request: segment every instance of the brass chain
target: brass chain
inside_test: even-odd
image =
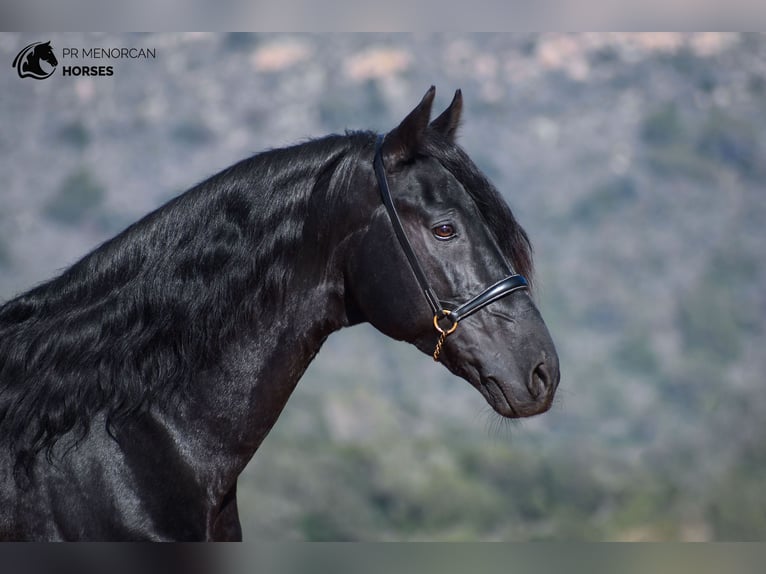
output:
[[[447,330],[442,329],[438,323],[440,316],[435,314],[433,321],[434,327],[440,334],[440,336],[433,354],[434,361],[438,361],[443,345],[447,337],[456,330],[458,323],[456,320],[451,327]],[[442,317],[450,316],[450,311],[446,310],[442,310]]]
[[[443,344],[446,339],[447,335],[446,332],[442,332],[437,343],[435,350],[433,354],[433,359],[438,362],[438,360]]]

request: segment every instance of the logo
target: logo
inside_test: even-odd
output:
[[[13,66],[17,71],[20,78],[24,78],[28,77],[40,80],[50,77],[54,72],[58,63],[49,41],[47,42],[36,42],[27,46],[18,53],[13,62]],[[49,66],[43,67],[41,62],[44,62]]]

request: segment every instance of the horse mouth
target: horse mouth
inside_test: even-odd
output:
[[[513,405],[513,401],[503,389],[503,387],[498,380],[493,377],[482,377],[480,390],[491,407],[499,414],[507,418],[522,418]]]
[[[541,401],[536,400],[530,401],[518,401],[513,397],[508,385],[502,383],[495,378],[490,376],[481,378],[480,390],[491,407],[499,414],[504,417],[513,419],[529,417],[546,412],[550,407],[552,403],[552,397],[548,397]]]

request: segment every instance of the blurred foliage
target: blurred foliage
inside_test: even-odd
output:
[[[348,93],[341,90],[328,95],[317,103],[320,123],[328,129],[337,131],[341,128],[353,128],[366,125],[373,129],[383,130],[387,126],[388,114],[387,105],[377,81],[371,79],[366,81],[361,85],[356,93]]]
[[[0,268],[9,267],[11,263],[11,257],[9,247],[6,241],[0,236]]]
[[[673,102],[668,102],[648,114],[644,119],[640,129],[640,137],[647,146],[646,155],[650,168],[660,177],[682,176],[698,181],[705,181],[715,176],[715,168],[694,148],[693,143],[681,116],[678,106]]]
[[[697,360],[728,363],[737,359],[741,346],[741,336],[740,323],[737,319],[733,303],[727,296],[724,290],[717,283],[703,282],[682,298],[679,309],[678,323],[687,350]]]
[[[265,458],[279,463],[271,468],[257,463],[239,488],[247,491],[255,515],[243,516],[245,528],[256,539],[280,538],[290,531],[285,525],[294,524],[293,539],[322,540],[541,540],[678,539],[689,524],[689,508],[677,506],[685,487],[676,470],[649,465],[627,468],[615,454],[602,450],[594,452],[586,445],[540,454],[529,447],[501,444],[493,440],[467,441],[457,436],[446,437],[443,444],[432,441],[397,440],[391,436],[352,446],[331,443],[317,448],[297,442],[282,443],[278,438],[263,446]],[[735,468],[722,477],[722,481],[695,495],[693,513],[707,516],[717,538],[728,539],[756,539],[766,526],[758,480],[763,468],[762,459],[745,468]],[[289,472],[298,458],[312,471],[308,474]],[[268,513],[274,508],[290,509],[285,517]],[[723,492],[724,485],[740,484],[742,490]],[[749,497],[759,502],[749,506]]]
[[[717,173],[715,166],[709,162],[692,148],[685,145],[675,145],[654,149],[647,150],[647,158],[651,169],[660,177],[671,177],[678,176],[687,178],[697,182],[704,182],[716,177]]]
[[[92,217],[102,205],[106,195],[106,190],[89,169],[82,167],[66,177],[55,194],[44,207],[44,214],[53,221],[67,225],[75,226]]]
[[[480,443],[466,442],[456,435],[440,446],[429,440],[412,440],[389,443],[388,452],[362,444],[355,446],[331,445],[319,452],[295,442],[278,444],[278,439],[263,449],[289,449],[289,453],[274,458],[282,462],[288,457],[304,458],[313,470],[310,476],[292,474],[282,465],[270,468],[256,464],[248,479],[255,509],[267,497],[273,505],[275,496],[301,501],[297,537],[313,540],[363,540],[371,537],[419,540],[436,539],[440,540],[525,538],[534,539],[562,538],[585,540],[597,538],[602,532],[582,523],[578,517],[592,514],[608,503],[601,484],[591,476],[588,468],[574,455],[562,460],[540,458],[534,453],[487,441]],[[248,525],[258,535],[267,535],[267,515],[262,523]],[[273,483],[279,483],[276,493]]]
[[[91,136],[86,126],[80,121],[73,121],[60,127],[57,132],[57,138],[62,142],[80,151],[84,150],[91,143]]]
[[[719,483],[715,486],[707,505],[707,516],[711,523],[717,540],[749,541],[763,541],[764,522],[766,522],[766,501],[763,496],[763,486],[766,481],[766,458],[763,447],[766,435],[761,435],[756,442],[750,444],[741,452],[736,461],[721,477]]]
[[[670,102],[662,105],[644,118],[639,134],[648,147],[646,152],[650,167],[660,176],[681,176],[700,181],[715,178],[722,167],[733,170],[743,177],[754,179],[766,174],[766,155],[756,132],[750,123],[718,108],[713,108],[700,120],[695,120],[693,125],[688,125],[692,120],[684,120],[676,103]]]
[[[708,116],[697,137],[696,147],[702,157],[727,165],[745,177],[758,178],[766,175],[766,160],[764,152],[759,143],[758,135],[752,125],[743,119],[739,119],[722,110],[713,109]]]
[[[671,67],[675,69],[687,84],[699,90],[703,93],[709,94],[713,92],[717,84],[715,72],[706,59],[701,57],[688,47],[684,46],[672,54],[659,58],[661,62],[669,63]]]
[[[214,132],[205,124],[203,120],[196,118],[190,118],[185,121],[178,124],[171,130],[171,137],[179,143],[191,146],[203,146],[209,144],[214,138]]]
[[[684,127],[682,123],[678,107],[674,102],[669,102],[662,105],[645,117],[641,126],[640,131],[641,138],[646,144],[654,146],[667,146],[677,144],[683,141],[683,137]]]
[[[650,333],[644,332],[628,332],[620,342],[615,354],[615,362],[623,369],[633,373],[640,374],[650,377],[654,377],[660,372],[660,367],[658,358],[651,344]]]
[[[630,176],[621,176],[612,178],[598,186],[587,196],[575,204],[572,210],[571,217],[588,225],[597,224],[601,219],[616,215],[619,210],[635,201],[637,197],[636,185]]]
[[[761,324],[760,320],[752,315],[752,311],[742,299],[735,285],[752,281],[756,275],[756,262],[740,249],[725,245],[711,254],[707,268],[691,291],[684,294],[679,305],[678,326],[690,358],[697,363],[719,365],[733,362],[738,358],[746,338],[754,334]]]

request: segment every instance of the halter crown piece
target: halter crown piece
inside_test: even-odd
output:
[[[490,304],[506,296],[515,291],[529,288],[526,278],[512,270],[510,275],[483,290],[479,294],[453,309],[448,309],[446,304],[441,301],[429,283],[416,255],[407,237],[392,198],[386,176],[382,153],[384,135],[377,135],[373,165],[382,199],[397,238],[418,283],[434,315],[433,324],[440,336],[433,354],[434,361],[438,361],[443,345],[447,337],[457,329],[458,322]],[[450,325],[444,328],[439,325],[442,320],[450,321]]]

